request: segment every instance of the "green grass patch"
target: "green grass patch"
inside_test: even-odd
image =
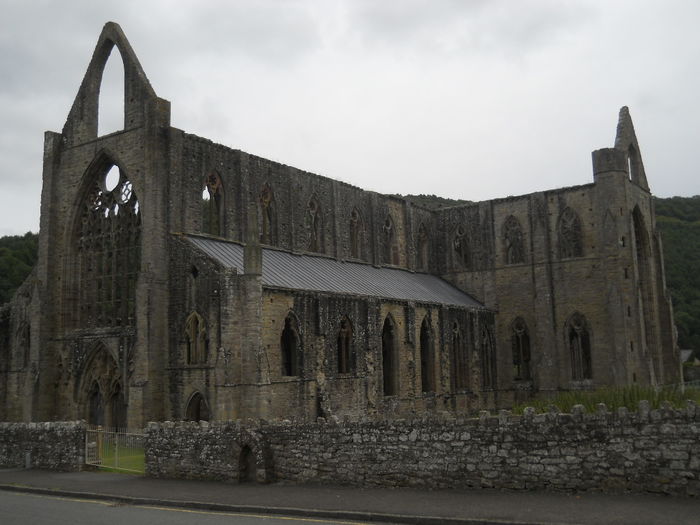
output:
[[[539,413],[548,412],[552,405],[557,407],[561,412],[570,413],[574,405],[583,405],[587,412],[595,412],[598,404],[603,403],[612,411],[625,406],[631,411],[635,411],[640,401],[644,400],[648,401],[653,409],[659,408],[663,402],[668,401],[673,407],[680,408],[684,407],[688,399],[700,404],[700,388],[686,388],[683,393],[678,387],[668,388],[658,388],[631,385],[624,387],[605,387],[590,391],[572,391],[562,392],[551,398],[545,399],[535,399],[514,407],[512,413],[521,414],[526,407],[532,407]]]
[[[120,447],[117,452],[113,444],[104,449],[101,458],[100,469],[110,472],[126,471],[138,473],[145,473],[145,458],[143,448]]]

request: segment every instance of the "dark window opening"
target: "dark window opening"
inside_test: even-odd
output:
[[[352,349],[353,333],[352,326],[348,318],[344,317],[341,321],[337,339],[337,347],[338,369],[338,373],[350,373],[352,370]]]
[[[395,326],[390,317],[386,317],[382,332],[382,356],[383,378],[383,392],[385,396],[398,395],[397,366]]]
[[[575,313],[569,320],[568,325],[567,336],[571,359],[572,375],[572,380],[583,380],[592,378],[591,347],[589,334],[585,318],[580,313]]]
[[[194,311],[187,319],[185,325],[185,335],[187,348],[186,351],[186,359],[188,364],[199,364],[206,363],[208,355],[208,341],[206,324],[201,316]]]
[[[423,271],[429,271],[429,237],[425,226],[421,223],[418,231],[417,254],[417,269]]]
[[[464,390],[469,388],[469,374],[468,351],[458,322],[453,323],[452,336],[453,370],[453,382],[455,390]]]
[[[300,339],[296,320],[292,315],[288,315],[285,319],[284,326],[281,337],[282,374],[285,376],[296,376],[300,375]]]
[[[309,239],[307,251],[316,252],[324,252],[325,246],[324,239],[323,216],[320,206],[315,197],[312,197],[307,206],[306,220]]]
[[[246,483],[255,482],[257,479],[257,467],[254,453],[248,445],[245,445],[241,450],[239,457],[239,483]]]
[[[458,225],[455,231],[452,244],[453,252],[454,252],[453,257],[456,262],[456,267],[460,267],[464,269],[471,270],[472,267],[471,262],[471,252],[467,233],[466,229],[461,225]]]
[[[214,236],[224,236],[224,192],[222,180],[217,172],[212,172],[206,179],[202,195],[202,232]]]
[[[531,355],[529,333],[525,322],[522,318],[518,318],[512,323],[511,339],[513,359],[514,375],[514,380],[531,380],[531,375],[530,367]]]
[[[273,245],[277,245],[277,222],[276,205],[273,191],[270,185],[266,182],[259,196],[261,213],[260,238],[260,242],[264,244]]]
[[[421,324],[420,337],[420,353],[421,375],[421,391],[424,393],[435,392],[434,349],[432,331],[428,317],[426,316]]]
[[[364,224],[360,212],[355,208],[353,208],[350,218],[350,257],[357,259],[361,259],[362,257],[364,237]]]
[[[494,353],[494,349],[491,335],[489,331],[486,327],[482,327],[481,340],[481,379],[482,389],[494,389],[496,382],[496,363]]]

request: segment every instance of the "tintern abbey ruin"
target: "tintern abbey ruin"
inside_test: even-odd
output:
[[[246,419],[313,421],[334,416],[356,420],[398,418],[429,413],[471,414],[478,410],[503,408],[558,391],[630,384],[654,385],[680,382],[680,365],[652,200],[630,114],[621,108],[614,146],[594,151],[592,183],[476,203],[430,206],[396,196],[379,194],[226,147],[170,126],[170,103],[156,95],[118,24],[106,24],[62,131],[45,133],[38,264],[11,302],[0,309],[0,421],[84,420],[108,426],[141,428],[148,421]],[[124,125],[121,131],[98,137],[98,105],[103,69],[115,47],[124,65]]]

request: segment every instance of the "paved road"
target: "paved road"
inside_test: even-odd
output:
[[[222,524],[249,525],[304,525],[308,524],[321,525],[325,524],[334,525],[351,524],[356,525],[361,522],[337,521],[280,516],[276,517],[158,507],[132,506],[123,505],[102,501],[86,500],[0,491],[0,522],[4,525],[93,525],[98,523],[105,525],[186,525],[218,525]]]

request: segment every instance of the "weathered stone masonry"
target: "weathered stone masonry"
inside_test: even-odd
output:
[[[647,491],[689,496],[700,496],[700,409],[690,401],[682,411],[669,408],[650,410],[647,402],[641,402],[637,413],[621,409],[612,414],[601,404],[597,413],[589,414],[577,409],[571,414],[552,413],[536,415],[528,408],[524,416],[513,416],[504,411],[496,417],[484,413],[477,419],[455,419],[451,417],[371,422],[320,421],[308,424],[276,423],[151,423],[147,430],[146,466],[148,475],[155,477],[236,480],[241,478],[239,460],[245,447],[253,452],[258,481],[270,480],[393,487],[460,488],[486,487],[515,489],[614,490]],[[250,472],[251,466],[243,466],[243,471]]]
[[[27,466],[27,458],[32,468],[66,471],[74,471],[81,470],[85,463],[85,434],[86,426],[84,422],[45,422],[43,423],[0,423],[0,467],[4,468],[21,467]]]

